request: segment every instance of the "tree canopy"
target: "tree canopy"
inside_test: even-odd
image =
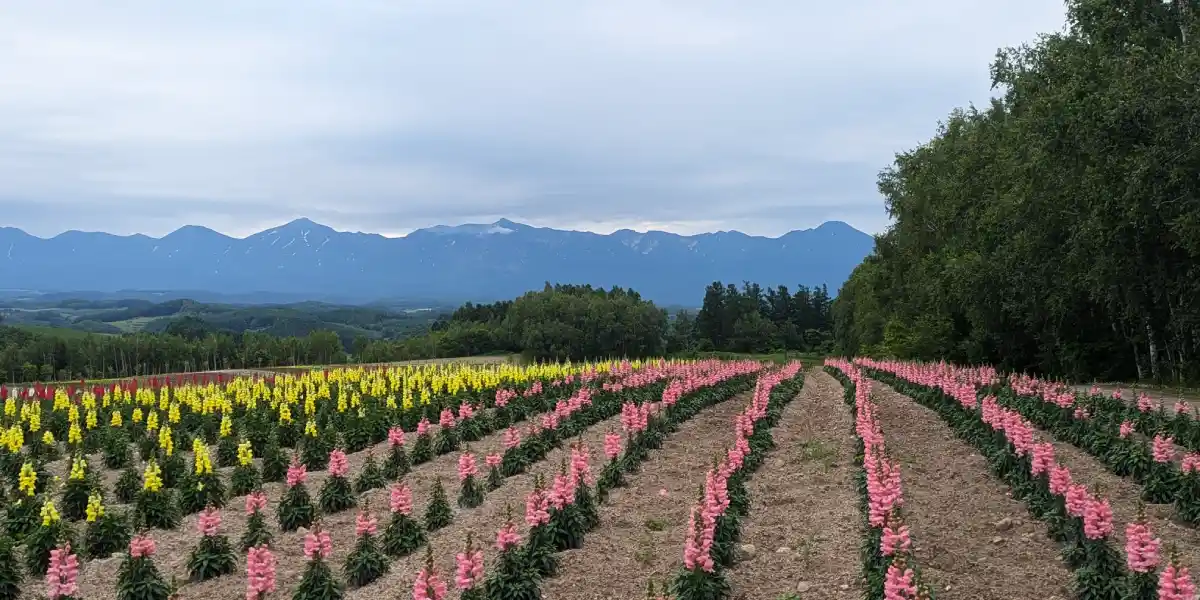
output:
[[[1024,46],[999,51],[990,71],[999,96],[987,106],[954,110],[927,144],[903,153],[878,178],[894,226],[877,238],[875,251],[855,271],[839,293],[832,313],[838,352],[994,364],[999,367],[1074,378],[1200,380],[1200,154],[1200,47],[1196,25],[1200,0],[1068,0],[1068,27]]]
[[[0,383],[118,377],[207,370],[343,363],[349,361],[368,363],[518,352],[533,360],[576,360],[612,357],[646,357],[711,350],[739,352],[761,352],[785,349],[818,350],[830,344],[829,297],[826,289],[799,288],[793,295],[784,287],[765,289],[748,282],[741,289],[714,281],[696,318],[683,311],[672,316],[631,289],[547,284],[542,290],[491,304],[466,304],[436,320],[428,333],[396,339],[369,338],[361,335],[349,341],[333,330],[318,330],[302,336],[280,336],[258,331],[217,331],[208,321],[190,315],[174,318],[158,333],[143,332],[120,335],[94,334],[67,329],[0,327]]]

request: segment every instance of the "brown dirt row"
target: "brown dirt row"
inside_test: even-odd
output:
[[[567,446],[554,451],[530,473],[507,480],[505,487],[488,495],[484,505],[471,511],[457,513],[454,524],[429,536],[437,566],[446,581],[452,580],[455,565],[453,556],[462,548],[467,532],[473,532],[487,544],[484,550],[486,564],[491,564],[497,556],[492,544],[496,532],[506,521],[506,506],[512,506],[518,526],[524,532],[524,501],[533,488],[533,477],[536,472],[549,476],[557,472],[562,461],[570,456]],[[417,572],[423,565],[423,555],[417,554],[392,563],[390,573],[379,582],[347,594],[347,600],[379,600],[406,597],[411,591]],[[668,438],[663,447],[691,437],[704,429],[698,428],[697,423],[706,423],[714,419],[727,421],[736,410],[730,408],[744,406],[748,396],[740,394],[714,407],[710,407],[681,426],[679,430]],[[589,429],[580,437],[591,451],[593,458],[593,474],[598,474],[603,458],[602,451],[604,434],[611,429],[619,429],[620,417],[616,416]],[[572,580],[575,576],[565,573],[569,552],[563,555],[563,568],[558,576],[548,581]],[[613,517],[611,512],[601,508],[602,525],[600,529],[604,529]],[[458,599],[458,592],[451,589],[448,600]],[[620,490],[613,494],[612,501],[621,497],[626,491]],[[600,530],[587,534],[590,541]],[[617,557],[605,557],[600,563]],[[671,502],[679,502],[678,498],[671,498]]]
[[[542,583],[542,595],[545,600],[626,600],[644,597],[649,580],[658,583],[671,580],[681,565],[686,526],[708,468],[731,440],[733,419],[745,406],[749,396],[740,396],[708,409],[682,425],[642,466],[641,471],[628,477],[628,486],[614,491],[608,502],[600,507],[601,527],[587,534],[582,548],[560,553],[560,573]]]
[[[942,600],[974,600],[1047,599],[1068,597],[1072,574],[1061,562],[1058,546],[1047,537],[1044,524],[1030,518],[1023,504],[1011,497],[1008,487],[990,475],[984,458],[956,436],[937,414],[876,380],[871,382],[890,456],[900,461],[905,493],[904,514],[913,533],[916,559],[926,580]]]
[[[729,575],[735,597],[750,600],[775,600],[793,592],[808,600],[849,600],[861,597],[858,550],[861,534],[860,519],[853,482],[855,442],[852,431],[853,419],[842,399],[842,385],[819,368],[808,371],[802,394],[788,406],[773,433],[777,447],[746,484],[753,507],[743,525],[742,543],[750,545],[755,552],[734,566]]]

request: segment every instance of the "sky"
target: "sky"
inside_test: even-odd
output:
[[[660,229],[683,234],[732,229],[772,236],[837,219],[874,234],[889,224],[875,180],[896,154],[928,140],[952,108],[988,101],[988,67],[998,48],[1025,43],[1063,27],[1066,9],[1057,0],[860,0],[856,2],[657,0],[207,0],[203,2],[40,0],[6,4],[0,28],[0,224],[48,237],[69,229],[162,235],[189,223],[241,237],[304,216],[338,229],[398,235],[434,224],[487,223],[503,217],[533,225],[595,231]]]

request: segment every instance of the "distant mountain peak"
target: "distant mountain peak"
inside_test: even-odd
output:
[[[427,298],[448,301],[492,301],[515,297],[548,282],[630,287],[658,303],[692,305],[712,281],[753,281],[765,286],[826,285],[836,290],[874,246],[874,238],[838,221],[776,237],[755,236],[733,231],[685,235],[659,231],[639,232],[625,229],[609,234],[536,227],[504,218],[488,223],[433,226],[398,238],[338,231],[305,217],[239,239],[199,226],[184,226],[162,238],[76,233],[43,240],[16,229],[0,228],[0,279],[9,287],[44,292],[115,292],[134,284],[144,290],[219,292],[223,294],[272,293],[316,300],[335,293],[341,299]]]
[[[480,235],[509,234],[519,231],[531,229],[528,225],[517,223],[505,218],[490,224],[474,224],[470,223],[453,226],[447,225],[440,225],[416,230],[412,233],[424,233],[438,235]]]
[[[506,218],[502,218],[492,224],[497,227],[515,230],[526,229],[530,229],[529,225],[524,224],[512,221]]]
[[[207,227],[196,225],[185,225],[166,235],[163,239],[171,238],[188,237],[212,236],[225,238],[227,236]]]

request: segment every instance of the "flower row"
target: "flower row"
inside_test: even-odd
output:
[[[1195,450],[1179,453],[1176,442],[1177,438],[1196,448],[1192,430],[1196,422],[1184,404],[1177,406],[1174,417],[1167,417],[1164,409],[1143,393],[1133,405],[1124,401],[1119,390],[1107,397],[1096,388],[1086,394],[1078,394],[1067,387],[1015,374],[997,394],[999,402],[1020,412],[1041,428],[1095,456],[1107,469],[1119,476],[1131,478],[1142,486],[1144,501],[1157,504],[1174,504],[1178,520],[1193,526],[1200,525],[1200,453]]]
[[[864,522],[864,532],[861,556],[866,597],[872,599],[902,600],[929,597],[929,588],[922,580],[913,551],[912,535],[903,517],[903,485],[899,463],[888,456],[883,428],[877,417],[877,408],[871,397],[871,382],[856,365],[840,359],[826,359],[826,370],[841,382],[845,391],[845,401],[854,410],[857,447],[856,458],[862,466],[855,476]]]
[[[993,473],[1011,487],[1014,497],[1024,501],[1033,515],[1047,523],[1048,534],[1062,545],[1063,560],[1075,572],[1075,593],[1079,598],[1102,600],[1195,600],[1195,589],[1188,570],[1173,558],[1164,564],[1160,555],[1160,541],[1154,537],[1142,515],[1126,526],[1125,562],[1112,543],[1114,517],[1110,501],[1073,478],[1069,469],[1056,460],[1054,443],[1037,441],[1036,427],[1019,413],[1003,406],[988,392],[999,380],[995,371],[988,368],[959,368],[943,364],[936,365],[856,359],[856,363],[938,413],[960,437],[977,448],[988,462]]]
[[[723,571],[734,563],[736,544],[740,536],[742,519],[746,517],[750,506],[745,481],[761,464],[766,452],[775,447],[770,431],[778,422],[786,405],[794,399],[803,383],[800,362],[792,362],[781,368],[758,377],[754,392],[746,408],[735,417],[731,443],[724,455],[706,474],[701,498],[691,510],[683,553],[683,565],[671,586],[664,586],[662,598],[671,597],[677,600],[724,600],[732,597],[732,590]]]

